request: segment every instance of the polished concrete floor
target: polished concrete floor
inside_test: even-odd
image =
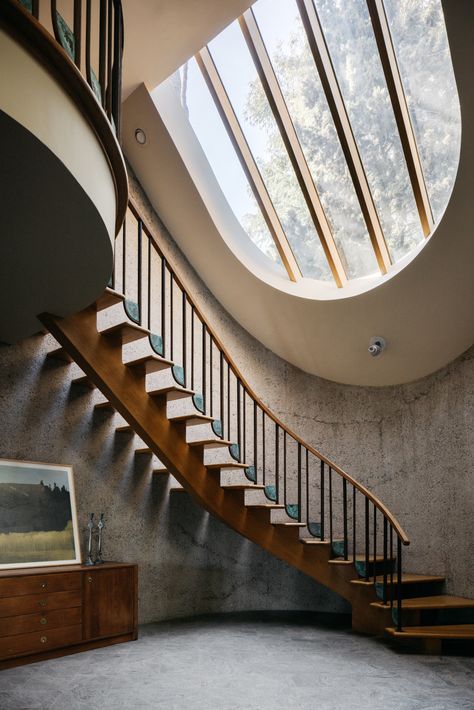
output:
[[[467,656],[432,657],[397,652],[382,642],[353,634],[349,630],[331,628],[317,621],[292,617],[254,617],[225,615],[162,623],[142,627],[139,641],[0,672],[0,710],[132,710],[137,709],[192,710],[354,710],[370,708],[388,710],[449,710],[474,708],[474,658]]]

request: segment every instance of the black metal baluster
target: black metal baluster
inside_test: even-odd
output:
[[[397,536],[397,630],[402,631],[402,565],[402,547],[401,538]]]
[[[367,582],[369,579],[369,547],[370,543],[369,528],[369,499],[365,496],[365,578]]]
[[[230,420],[231,422],[230,409],[230,365],[227,360],[227,437],[230,442],[231,440],[231,428]]]
[[[221,432],[222,438],[224,435],[224,420],[225,414],[224,405],[225,407],[224,400],[224,359],[223,352],[221,349],[220,354],[220,412]]]
[[[142,223],[139,218],[137,225],[137,296],[138,314],[139,324],[142,325],[142,271],[143,267],[142,260]]]
[[[152,309],[151,302],[152,304],[151,293],[151,283],[152,279],[151,260],[151,238],[147,233],[148,245],[148,251],[147,260],[148,264],[147,271],[147,319],[148,329],[151,333],[152,327],[152,320],[151,313]]]
[[[276,502],[279,503],[280,497],[279,467],[279,425],[275,421],[275,476],[276,498]]]
[[[267,484],[266,483],[266,447],[265,424],[265,413],[263,409],[262,410],[262,463],[263,481],[263,485]]]
[[[127,226],[126,228],[127,223],[126,218],[123,223],[122,230],[122,287],[122,291],[125,297],[126,295],[126,261],[127,261],[126,257],[127,231]]]
[[[343,518],[344,540],[344,560],[348,560],[348,533],[347,510],[347,481],[344,477],[342,480],[343,490]]]
[[[283,429],[283,489],[284,487],[283,494],[283,503],[286,510],[287,502],[287,433],[285,429]]]
[[[38,20],[39,18],[39,0],[33,0],[32,5],[32,14],[34,18]]]
[[[194,361],[195,339],[195,331],[194,327],[195,317],[195,309],[193,304],[191,304],[191,351],[190,356],[191,360],[190,364],[191,372],[191,389],[194,390]]]
[[[185,290],[183,288],[182,293],[182,355],[183,377],[184,387],[188,386],[187,385],[187,347],[186,349],[187,341],[187,307],[186,309],[187,302],[187,298]]]
[[[298,501],[298,522],[301,522],[302,516],[301,507],[302,509],[302,457],[301,444],[302,443],[298,442],[298,493],[297,497]]]
[[[123,40],[123,23],[121,3],[116,0],[114,0],[114,47],[113,56],[112,77],[111,100],[111,117],[115,126],[116,133],[118,140],[120,140],[121,126],[121,106],[122,100],[121,96],[122,82],[122,62]]]
[[[393,528],[390,524],[390,530],[389,534],[390,538],[390,558],[392,562],[390,569],[390,604],[391,608],[393,607],[394,597],[394,584],[393,561]]]
[[[377,509],[374,503],[373,526],[373,542],[374,548],[373,572],[374,580],[376,579],[377,573],[377,524],[376,517]]]
[[[383,525],[383,603],[387,605],[387,543],[388,523],[387,519],[384,514]]]
[[[310,514],[310,507],[309,484],[309,451],[310,450],[306,449],[306,521],[307,527],[311,521]]]
[[[73,33],[74,31],[75,45],[75,63],[80,72],[81,69],[81,60],[82,38],[82,0],[74,0]]]
[[[201,378],[202,386],[203,408],[205,414],[207,410],[207,393],[206,370],[206,327],[204,321],[201,321],[202,327],[202,376]]]
[[[108,0],[107,17],[108,22],[107,25],[107,76],[106,99],[106,112],[110,120],[112,116],[112,47],[113,27],[113,23],[112,0]]]
[[[166,344],[166,263],[164,257],[161,257],[161,326],[162,348],[163,357],[165,357],[167,351]]]
[[[171,270],[169,271],[170,275],[170,358],[174,363],[174,275]]]
[[[106,104],[106,55],[107,33],[107,0],[100,0],[99,38],[99,81],[101,89],[102,105],[104,108]]]
[[[212,418],[213,414],[213,354],[213,338],[211,333],[209,333],[209,363],[210,361],[209,370],[209,414]]]
[[[258,442],[257,435],[257,404],[255,399],[253,399],[253,435],[254,455],[255,483],[257,483],[257,471],[258,459],[257,446]]]
[[[356,561],[356,489],[353,485],[353,529],[352,533],[353,539],[353,560],[354,566]]]
[[[325,461],[321,460],[320,469],[320,513],[321,517],[320,526],[320,532],[321,540],[324,541],[325,537],[324,532],[325,534],[325,473],[324,462]]]
[[[243,390],[243,405],[242,403],[243,411],[243,450],[241,462],[245,463],[247,462],[246,449],[246,439],[247,441],[246,432],[246,389],[244,385]]]
[[[333,540],[333,509],[332,486],[332,469],[330,465],[328,470],[329,478],[329,518],[330,540],[330,544],[331,554],[332,556]]]
[[[239,461],[242,461],[241,454],[241,447],[242,443],[241,434],[241,394],[240,390],[241,384],[239,378],[236,378],[237,388],[237,442],[239,454]]]

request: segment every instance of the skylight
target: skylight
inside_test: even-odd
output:
[[[241,225],[239,239],[248,238],[270,261],[284,269],[291,280],[315,279],[342,287],[349,281],[387,272],[424,241],[444,212],[454,183],[460,148],[460,111],[440,0],[259,0],[245,14],[226,28],[168,80],[185,118],[192,129],[231,212]],[[160,86],[153,95],[159,110],[163,107],[165,90]],[[166,122],[173,140],[177,131],[174,120]],[[209,188],[204,200],[213,200]]]

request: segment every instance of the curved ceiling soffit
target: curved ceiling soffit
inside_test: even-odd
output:
[[[334,300],[316,300],[281,291],[250,272],[222,239],[163,124],[145,87],[141,86],[124,104],[124,148],[133,168],[159,214],[194,267],[220,302],[245,329],[278,355],[309,373],[342,383],[381,386],[413,381],[437,370],[465,351],[474,342],[474,319],[471,314],[474,303],[474,241],[471,236],[474,207],[469,187],[474,179],[474,92],[469,71],[472,61],[471,27],[474,21],[474,6],[465,0],[462,9],[444,4],[445,19],[461,106],[462,126],[461,153],[457,177],[447,209],[436,230],[419,254],[402,270],[384,279],[378,287],[350,298]],[[389,346],[380,358],[371,358],[366,349],[373,335],[384,336]],[[146,130],[149,139],[145,150],[133,139],[137,124]]]

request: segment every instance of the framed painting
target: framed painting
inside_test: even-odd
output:
[[[0,569],[73,564],[79,564],[81,560],[72,467],[59,465],[0,459]]]

